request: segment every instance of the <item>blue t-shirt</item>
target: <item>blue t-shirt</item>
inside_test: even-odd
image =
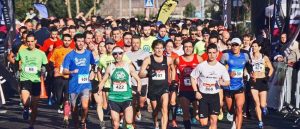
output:
[[[161,35],[157,34],[156,38],[164,41],[165,42],[170,39],[166,34],[164,37],[160,37],[160,36]]]
[[[83,54],[78,53],[73,50],[68,54],[66,56],[63,62],[63,67],[64,69],[68,69],[70,71],[74,71],[72,70],[78,69],[78,73],[72,74],[70,75],[69,80],[69,93],[79,93],[85,89],[91,89],[91,84],[89,80],[90,66],[95,64],[95,60],[91,51],[87,50],[85,50]]]
[[[229,53],[224,53],[220,62],[225,65],[227,64],[228,66],[228,71],[229,73],[234,71],[237,74],[233,77],[231,77],[230,82],[230,86],[228,87],[222,87],[226,90],[238,90],[244,86],[243,79],[243,74],[246,63],[249,61],[249,56],[245,53],[240,53],[240,55],[239,56],[235,56],[232,52],[227,52]]]

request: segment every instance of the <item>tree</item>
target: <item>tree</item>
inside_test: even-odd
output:
[[[190,1],[190,3],[186,5],[185,10],[183,12],[184,16],[187,17],[195,17],[195,14],[196,8]]]

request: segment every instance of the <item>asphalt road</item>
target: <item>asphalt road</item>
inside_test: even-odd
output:
[[[27,121],[23,120],[22,115],[22,109],[19,104],[17,97],[13,98],[5,106],[0,108],[1,110],[5,109],[8,113],[0,114],[0,129],[27,129],[28,125]],[[48,106],[45,100],[40,101],[39,112],[35,129],[58,129],[62,128],[61,124],[63,119],[62,114],[58,114],[55,106]],[[296,127],[293,127],[293,123],[290,119],[285,119],[278,113],[272,110],[269,115],[263,119],[265,125],[264,129],[300,129],[300,126]],[[138,129],[153,129],[153,125],[151,121],[151,114],[144,110],[142,110],[142,121],[137,122]],[[88,124],[87,122],[88,129],[97,129],[99,128],[97,115],[94,107],[89,111]],[[243,125],[243,129],[257,129],[257,121],[254,117],[251,119],[245,119]],[[224,120],[218,122],[218,129],[231,129],[231,123],[227,121],[224,116]],[[178,115],[178,119],[179,129],[183,129],[182,117]],[[202,127],[198,124],[199,125],[192,125],[193,129],[205,129],[208,127]],[[111,128],[110,122],[108,116],[106,116],[106,121],[108,128]]]

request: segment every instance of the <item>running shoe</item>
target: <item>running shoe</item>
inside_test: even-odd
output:
[[[59,107],[58,112],[59,114],[63,114],[65,112],[60,108]]]
[[[154,123],[154,127],[155,129],[159,129],[159,123],[157,122],[158,123]]]
[[[63,128],[68,128],[69,124],[69,121],[66,119],[64,119],[63,122]]]
[[[236,124],[234,120],[232,123],[232,125],[231,129],[236,129]]]
[[[218,114],[218,120],[223,120],[224,115],[223,112],[220,112],[219,116]]]
[[[126,125],[126,129],[134,129],[134,126],[130,124],[131,125]]]
[[[53,104],[51,98],[49,98],[48,101],[48,105],[51,106]]]
[[[100,124],[100,129],[106,129],[105,125],[105,121],[101,121]]]
[[[86,127],[86,123],[81,123],[80,127],[81,125],[80,129],[88,129]]]
[[[29,118],[29,109],[27,108],[25,108],[23,112],[23,118],[24,120],[28,120]]]
[[[121,119],[120,122],[119,127],[122,128],[123,128],[123,119]]]
[[[27,129],[35,129],[33,128],[35,127],[31,126]]]
[[[258,124],[259,129],[263,129],[263,122],[261,120]]]
[[[227,117],[226,115],[228,121],[232,122],[233,120],[233,115],[232,115],[229,113],[227,113]]]
[[[172,128],[177,128],[178,126],[176,120],[172,120]]]
[[[191,119],[191,123],[194,124],[198,124],[198,122],[196,118],[194,117]]]
[[[268,114],[268,110],[267,107],[263,107],[265,108],[262,108],[262,111],[265,116]]]
[[[141,121],[142,118],[140,117],[142,117],[141,114],[142,113],[137,113],[136,117],[136,121]]]

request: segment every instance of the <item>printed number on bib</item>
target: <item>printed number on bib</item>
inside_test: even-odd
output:
[[[81,84],[89,83],[89,75],[87,74],[79,74],[78,77],[78,83]]]
[[[127,90],[127,83],[125,82],[113,82],[113,91],[122,92],[128,91]]]
[[[165,70],[156,70],[155,72],[155,76],[152,77],[152,80],[165,80],[166,79],[165,75],[166,76],[165,74]]]
[[[263,70],[263,68],[264,66],[260,64],[255,64],[253,67],[253,71],[256,72],[262,72]]]
[[[184,78],[184,86],[191,86],[191,81],[190,77],[186,77],[188,78]]]
[[[232,78],[242,78],[243,76],[243,69],[232,69],[232,72],[235,72],[235,76]]]
[[[205,86],[205,91],[209,92],[214,90],[214,87],[217,85],[214,83],[203,83],[204,88]]]
[[[33,74],[37,73],[37,67],[33,66],[26,66],[25,68],[25,72],[28,73],[32,73]]]

